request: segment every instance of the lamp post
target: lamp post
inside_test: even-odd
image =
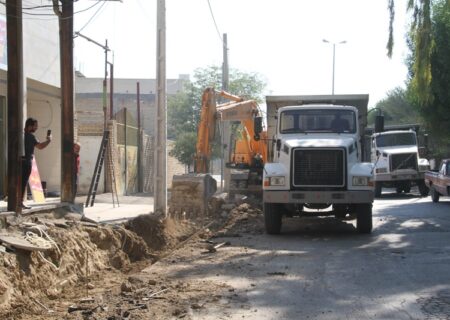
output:
[[[334,95],[334,88],[335,70],[335,51],[336,45],[341,44],[345,44],[346,42],[345,40],[337,43],[328,41],[328,40],[325,39],[321,40],[325,43],[329,43],[333,45],[333,57],[332,74],[332,95]]]

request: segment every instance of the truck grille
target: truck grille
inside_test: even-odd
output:
[[[418,170],[417,155],[416,153],[405,153],[403,154],[394,154],[390,156],[390,166],[391,172],[396,170],[403,169],[407,169]]]
[[[295,149],[293,155],[293,183],[294,187],[317,187],[321,186],[332,187],[341,187],[345,185],[345,176],[344,153],[344,149]]]

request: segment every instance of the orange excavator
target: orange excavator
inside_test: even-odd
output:
[[[212,153],[211,147],[215,136],[217,124],[222,121],[228,121],[239,124],[238,129],[231,137],[231,148],[226,164],[230,171],[229,195],[233,197],[236,193],[262,195],[262,170],[267,158],[267,132],[262,130],[262,119],[257,103],[253,100],[247,100],[224,91],[217,92],[212,88],[208,88],[203,91],[201,112],[196,145],[196,153],[194,159],[194,173],[173,176],[171,200],[169,204],[171,210],[180,211],[179,204],[183,207],[191,207],[191,212],[195,210],[206,211],[208,206],[205,202],[217,189],[215,181],[209,173],[209,165]],[[230,101],[217,105],[217,96],[219,96]],[[205,201],[201,204],[200,197]]]

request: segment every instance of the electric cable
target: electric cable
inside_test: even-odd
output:
[[[221,42],[223,43],[223,40],[220,32],[215,19],[214,14],[212,10],[211,3],[210,5],[210,0],[207,0],[209,8],[211,15],[212,18],[217,32]]]
[[[85,27],[91,23],[96,16],[105,5],[108,2],[104,1],[103,3],[96,11],[91,17],[77,32],[80,33]],[[75,39],[78,36],[74,36]]]

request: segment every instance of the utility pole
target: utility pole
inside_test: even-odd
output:
[[[113,63],[108,62],[108,63],[110,67],[110,111],[110,115],[109,119],[112,120],[113,120],[114,112],[114,67]]]
[[[7,59],[8,63],[7,82],[7,107],[8,113],[7,117],[8,123],[8,176],[7,180],[8,188],[8,201],[7,205],[8,211],[14,211],[19,215],[22,211],[21,205],[23,196],[21,182],[22,173],[21,166],[22,156],[24,152],[23,139],[23,133],[22,129],[23,125],[24,95],[23,58],[22,16],[22,0],[6,0],[7,40]]]
[[[74,188],[74,156],[73,146],[74,140],[74,130],[73,126],[74,122],[74,86],[73,63],[73,1],[69,0],[61,0],[61,11],[59,11],[58,4],[54,5],[54,10],[59,18],[60,40],[60,55],[61,77],[61,125],[62,139],[61,143],[62,147],[61,154],[61,202],[74,202],[73,194]]]
[[[224,163],[229,157],[230,137],[231,131],[230,126],[230,122],[226,121],[222,121],[222,133],[221,142],[222,146],[221,169],[221,176],[220,187],[223,192],[224,188],[224,180],[225,182],[225,187],[228,191],[229,185],[230,175],[230,171],[227,167],[226,169]],[[223,35],[223,55],[222,78],[222,91],[228,91],[229,85],[229,73],[228,56],[227,35],[225,32]]]
[[[137,151],[138,149],[137,156],[137,161],[138,167],[137,165],[138,187],[138,192],[142,192],[143,191],[142,182],[142,163],[141,155],[142,151],[141,130],[141,117],[140,96],[140,83],[138,82],[136,83],[137,101]]]
[[[155,156],[154,185],[155,194],[154,197],[154,211],[162,211],[165,215],[167,212],[167,186],[166,182],[167,176],[166,136],[167,135],[166,118],[166,30],[165,7],[165,0],[157,0],[157,7],[157,64],[156,68],[157,72],[156,105],[155,128]]]

